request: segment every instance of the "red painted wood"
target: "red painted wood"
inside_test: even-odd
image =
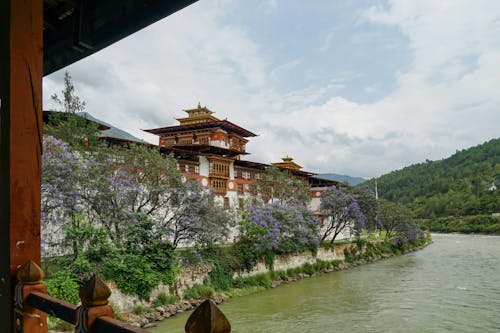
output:
[[[11,22],[10,41],[11,45],[10,102],[9,108],[10,118],[10,222],[10,265],[13,276],[21,265],[30,260],[40,264],[40,199],[42,136],[42,91],[43,61],[43,40],[42,36],[43,18],[43,0],[11,0]]]
[[[12,332],[13,312],[12,301],[17,269],[30,259],[40,264],[40,197],[42,121],[42,109],[43,37],[43,0],[2,0],[0,7],[0,76],[1,121],[0,149],[1,180],[0,185],[1,209],[0,214],[1,220],[0,285],[0,332]]]

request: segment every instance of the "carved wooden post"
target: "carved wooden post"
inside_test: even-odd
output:
[[[27,301],[29,294],[33,292],[39,292],[46,293],[46,287],[43,283],[44,272],[42,270],[36,263],[31,260],[19,268],[17,275],[19,281],[15,288],[14,298],[15,314],[14,312],[15,332],[18,333],[26,332],[41,333],[47,333],[47,314],[30,306]]]
[[[229,322],[225,315],[221,311],[212,300],[207,300],[198,306],[198,307],[191,315],[188,320],[185,326],[185,333],[228,333],[232,330]]]
[[[113,318],[114,314],[112,309],[108,304],[108,299],[111,294],[111,290],[109,288],[95,273],[90,280],[81,288],[79,293],[82,304],[76,311],[76,320],[75,333],[93,333],[94,331],[93,327],[94,323],[98,317],[109,317]]]

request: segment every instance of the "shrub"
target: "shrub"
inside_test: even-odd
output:
[[[233,266],[233,271],[245,271],[243,270],[251,271],[254,266],[255,266],[259,259],[259,255],[256,250],[254,245],[249,238],[242,238],[237,242],[232,245],[231,249],[231,253],[236,259]]]
[[[294,278],[297,276],[297,271],[293,268],[289,268],[288,270],[287,268],[286,274],[287,272],[287,276]]]
[[[313,265],[314,270],[317,272],[322,271],[320,270],[326,269],[329,265],[328,261],[320,260],[322,259],[317,259],[315,263]]]
[[[333,267],[338,267],[342,262],[342,260],[333,260],[330,262]]]
[[[306,264],[303,264],[301,268],[302,268],[302,272],[306,273],[307,274],[311,275],[315,273],[315,271],[313,267],[314,266],[309,263],[304,263]]]
[[[146,312],[147,308],[145,306],[141,304],[137,304],[136,306],[135,304],[133,311],[134,313],[139,315],[145,312]]]
[[[206,285],[199,284],[195,284],[194,286],[186,290],[185,289],[184,296],[185,298],[196,299],[208,299],[213,297],[214,292],[215,292],[213,287]]]
[[[221,267],[217,266],[208,274],[208,278],[206,284],[212,285],[215,290],[222,291],[229,290],[233,283],[232,274]]]
[[[287,271],[283,270],[280,270],[276,272],[281,280],[286,281],[288,277]]]
[[[275,253],[272,251],[266,251],[264,254],[264,261],[267,268],[272,271],[274,268]]]
[[[177,297],[174,295],[168,295],[164,292],[160,292],[157,297],[156,297],[152,303],[155,306],[160,306],[168,304],[173,304],[177,301]]]
[[[270,288],[272,284],[272,279],[271,277],[272,273],[263,273],[255,275],[246,277],[239,277],[234,280],[234,282],[233,286],[236,288],[240,288],[253,287],[257,286],[259,287]]]
[[[59,271],[52,273],[50,279],[46,280],[47,291],[49,295],[56,298],[61,299],[68,302],[73,304],[77,304],[80,302],[79,293],[79,286],[76,278],[72,274],[69,270],[64,269]]]
[[[271,279],[270,274],[266,273],[256,274],[255,277],[256,285],[261,286],[266,288],[270,288],[272,284],[272,280]]]
[[[150,294],[153,288],[159,285],[161,281],[162,275],[152,269],[150,262],[140,255],[133,255],[129,254],[121,257],[115,257],[105,262],[103,269],[105,277],[109,279],[114,280],[117,284],[118,288],[125,292],[134,293],[145,300],[149,300]]]

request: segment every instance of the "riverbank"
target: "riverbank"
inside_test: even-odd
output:
[[[274,260],[274,267],[267,269],[263,259],[254,270],[234,277],[233,285],[237,287],[219,292],[215,292],[209,284],[197,292],[200,298],[212,298],[218,305],[232,297],[238,297],[253,294],[267,289],[276,288],[283,284],[291,283],[296,281],[351,268],[396,256],[419,250],[432,242],[429,233],[426,237],[413,244],[409,243],[387,242],[377,241],[353,243],[341,245],[331,248],[320,248],[316,254],[304,253],[293,256],[277,256]],[[130,313],[119,313],[120,318],[127,321],[133,326],[147,328],[155,326],[157,322],[194,309],[204,299],[185,299],[174,304],[169,304],[154,306],[143,306]],[[293,265],[302,261],[307,261],[297,266]],[[328,260],[323,258],[335,258],[343,258]],[[309,260],[310,257],[315,257],[314,261]],[[286,270],[286,263],[291,264]]]
[[[230,321],[233,332],[246,333],[290,333],[331,331],[356,333],[375,332],[393,333],[412,332],[498,332],[500,325],[498,310],[500,306],[500,286],[497,281],[500,274],[500,236],[450,234],[432,234],[433,243],[422,250],[361,266],[294,282],[244,297],[235,297],[219,306]],[[153,333],[183,333],[185,323],[191,313],[187,312],[157,323],[156,327],[147,330]]]
[[[447,233],[457,232],[467,234],[481,234],[500,235],[500,216],[484,215],[472,215],[474,216],[448,217],[444,217],[432,219],[423,219],[418,222],[420,226],[432,232]]]

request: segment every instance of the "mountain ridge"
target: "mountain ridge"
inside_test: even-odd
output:
[[[500,212],[500,155],[500,138],[495,138],[476,146],[461,150],[446,158],[435,161],[428,160],[424,162],[412,165],[399,170],[393,171],[378,178],[378,191],[379,197],[404,204],[413,210],[417,218],[429,218],[449,216],[464,216],[480,214],[490,214]],[[362,183],[373,188],[375,180],[370,180]]]
[[[361,177],[356,177],[347,175],[332,173],[325,173],[323,174],[319,174],[318,177],[322,178],[336,181],[341,182],[345,182],[349,184],[350,186],[354,186],[363,182],[367,180],[366,179]]]

